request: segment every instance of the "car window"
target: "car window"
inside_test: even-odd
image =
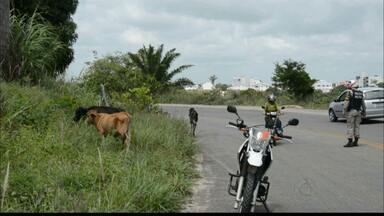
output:
[[[340,97],[339,95],[338,101],[344,101],[346,96],[347,96],[347,92],[344,92]]]
[[[365,93],[365,98],[366,100],[379,99],[384,99],[384,90],[376,90],[372,91],[369,91]]]

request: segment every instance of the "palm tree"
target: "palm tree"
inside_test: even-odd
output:
[[[219,78],[215,75],[213,75],[209,77],[209,79],[211,82],[214,87],[214,85],[215,80],[216,80]]]
[[[171,80],[175,75],[194,65],[183,65],[176,68],[170,71],[171,64],[175,61],[176,58],[180,56],[180,53],[175,52],[176,49],[174,48],[166,52],[163,57],[163,44],[156,49],[151,45],[148,46],[148,48],[144,46],[140,49],[138,51],[136,54],[132,53],[128,53],[133,65],[139,68],[144,74],[149,76],[153,78],[164,88],[169,86],[173,84]],[[185,82],[187,78],[181,78],[180,82],[176,81],[175,83]]]
[[[0,71],[2,68],[2,66],[5,59],[8,48],[8,41],[9,35],[8,37],[9,31],[9,13],[10,9],[9,0],[1,0],[0,3]]]

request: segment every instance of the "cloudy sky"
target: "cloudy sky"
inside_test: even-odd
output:
[[[307,71],[312,78],[335,82],[341,80],[354,79],[356,75],[363,73],[383,76],[383,0],[377,0],[181,0],[79,0],[77,11],[73,18],[77,26],[78,40],[74,46],[75,59],[68,69],[67,78],[79,76],[81,70],[86,67],[85,62],[93,59],[92,51],[96,50],[99,57],[118,52],[135,52],[143,46],[164,44],[165,51],[174,48],[182,55],[175,61],[173,68],[187,63],[195,65],[176,77],[187,77],[196,83],[208,82],[208,77],[214,74],[218,77],[217,83],[225,83],[230,84],[235,76],[252,77],[270,83],[276,63],[280,63],[287,58],[305,63]]]

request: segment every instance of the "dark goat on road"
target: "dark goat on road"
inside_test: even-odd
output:
[[[119,108],[104,106],[92,106],[88,108],[78,107],[75,112],[75,117],[72,119],[76,122],[78,122],[78,121],[86,116],[88,112],[93,110],[97,113],[105,113],[110,114],[119,112],[123,112],[126,111],[120,108]]]
[[[195,135],[195,131],[198,120],[198,115],[197,111],[193,108],[190,108],[189,111],[189,116],[191,127],[191,132],[194,137]]]

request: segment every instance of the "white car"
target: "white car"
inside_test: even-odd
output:
[[[366,116],[362,119],[383,118],[384,116],[384,88],[376,87],[366,87],[362,88],[357,88],[364,93],[364,101],[366,108]],[[344,100],[347,94],[347,90],[345,90],[332,102],[330,103],[328,111],[330,121],[335,122],[340,118],[345,118],[344,109]]]

